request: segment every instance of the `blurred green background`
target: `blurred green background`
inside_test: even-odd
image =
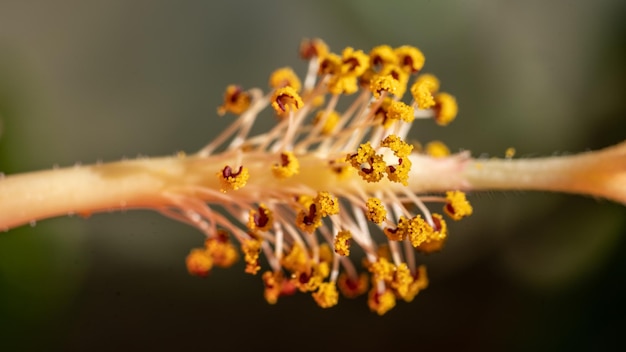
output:
[[[441,138],[455,151],[468,148],[476,156],[502,156],[511,145],[521,157],[571,153],[608,146],[626,138],[626,3],[618,0],[528,1],[273,1],[11,1],[0,0],[0,170],[6,174],[83,163],[196,151],[215,136],[231,118],[215,115],[226,84],[266,87],[270,71],[289,64],[303,74],[306,65],[297,58],[297,48],[303,37],[322,37],[336,52],[348,45],[367,50],[378,44],[418,46],[427,57],[425,71],[439,75],[444,89],[458,96],[460,118],[445,129],[428,122],[416,123],[412,135],[423,142]],[[345,300],[330,310],[319,309],[308,294],[286,297],[271,307],[263,300],[261,279],[243,273],[242,267],[216,271],[205,280],[187,275],[183,261],[190,248],[201,245],[203,236],[194,229],[146,211],[53,219],[0,234],[0,350],[156,350],[265,348],[283,350],[431,348],[473,350],[600,350],[624,344],[621,334],[626,326],[626,207],[590,198],[540,193],[514,192],[471,195],[476,215],[452,226],[451,238],[443,252],[419,259],[428,264],[432,284],[410,304],[402,303],[382,318],[368,310],[365,299]]]

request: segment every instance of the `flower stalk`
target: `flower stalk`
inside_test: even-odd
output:
[[[299,291],[309,292],[320,307],[329,308],[337,304],[339,291],[348,299],[368,292],[368,308],[381,315],[389,311],[398,299],[410,301],[428,285],[426,270],[415,253],[430,253],[441,249],[448,237],[447,220],[457,221],[473,214],[465,192],[492,190],[534,190],[576,193],[609,199],[626,204],[626,142],[603,150],[568,156],[533,159],[473,159],[468,151],[450,155],[443,143],[430,143],[424,151],[405,141],[413,121],[429,119],[442,126],[455,120],[458,110],[454,96],[439,91],[440,83],[434,75],[420,73],[426,59],[417,48],[406,46],[392,48],[383,44],[367,53],[346,47],[340,55],[331,53],[321,40],[304,40],[299,54],[310,63],[303,85],[291,68],[279,68],[269,77],[270,92],[230,85],[218,113],[239,115],[227,129],[199,152],[158,158],[147,158],[10,175],[0,179],[0,230],[7,230],[34,221],[70,214],[88,216],[96,212],[142,208],[151,209],[195,227],[205,235],[204,247],[191,250],[185,261],[190,274],[205,277],[216,267],[229,267],[240,255],[230,238],[238,241],[248,273],[256,274],[262,269],[260,258],[264,257],[270,268],[262,274],[266,300],[273,305],[279,297]],[[257,136],[248,136],[257,117],[265,110],[273,110],[278,122],[272,129]],[[365,272],[360,272],[349,258],[351,245],[359,245],[365,254]],[[335,111],[341,98],[359,92],[344,112]],[[410,104],[401,101],[407,90],[413,96]],[[216,206],[231,214],[230,218],[212,209]],[[430,210],[439,206],[442,214]]]
[[[221,155],[204,157],[181,154],[169,157],[148,158],[90,165],[81,165],[6,176],[0,182],[0,230],[6,230],[43,219],[71,214],[87,216],[98,212],[138,208],[163,209],[172,206],[171,195],[189,196],[205,202],[219,202],[229,197],[219,191],[220,185],[216,178],[206,176],[214,173],[215,165],[230,164],[235,158]],[[457,188],[468,192],[500,190],[505,191],[546,191],[572,193],[607,199],[626,204],[626,141],[618,145],[601,150],[566,156],[526,159],[474,159],[463,153],[440,158],[416,153],[410,156],[413,165],[407,188],[414,193],[435,193]],[[326,168],[327,160],[311,154],[300,159],[301,173],[283,183],[267,175],[267,156],[247,154],[242,157],[242,163],[247,165],[252,176],[246,187],[246,198],[266,199],[281,188],[294,192],[300,186],[310,189],[327,189],[333,194],[352,187],[370,193],[377,188],[385,188],[397,193],[403,186],[396,183],[371,184],[362,180],[356,175],[338,180],[332,170]],[[194,194],[193,189],[211,189],[213,197],[206,193]]]

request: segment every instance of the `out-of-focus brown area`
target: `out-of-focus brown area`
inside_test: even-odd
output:
[[[518,157],[566,154],[608,146],[626,138],[626,24],[626,7],[620,0],[507,2],[499,1],[321,1],[304,4],[288,1],[93,1],[5,1],[0,4],[0,170],[5,174],[74,164],[195,151],[213,138],[233,117],[216,115],[225,86],[232,83],[265,88],[271,70],[288,65],[303,74],[307,66],[296,55],[302,37],[322,37],[336,52],[349,45],[366,50],[380,44],[418,46],[426,56],[425,70],[441,78],[442,89],[456,95],[460,109],[459,119],[444,129],[429,121],[416,122],[412,134],[419,141],[443,140],[455,151],[468,148],[476,156],[503,156],[508,147],[516,147]],[[382,318],[368,310],[365,299],[341,299],[337,307],[323,311],[308,294],[283,298],[273,307],[264,302],[261,278],[243,274],[243,267],[215,271],[206,280],[187,275],[183,261],[189,250],[204,241],[199,231],[148,211],[101,214],[86,219],[76,216],[45,221],[0,234],[0,350],[129,350],[238,349],[263,348],[283,350],[430,348],[472,350],[601,350],[625,344],[620,336],[626,323],[625,285],[626,269],[626,207],[604,201],[574,196],[508,192],[470,195],[476,215],[451,226],[451,238],[442,252],[418,259],[428,265],[431,285],[410,304],[401,303]],[[275,121],[270,111],[259,119],[267,127]]]

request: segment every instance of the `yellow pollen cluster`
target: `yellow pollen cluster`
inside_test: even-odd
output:
[[[398,58],[392,47],[388,45],[382,45],[375,47],[371,50],[369,54],[370,58],[370,66],[376,66],[397,65]]]
[[[207,276],[213,266],[213,262],[210,256],[205,250],[201,249],[193,249],[188,255],[186,259],[186,264],[188,272],[192,275],[203,277]]]
[[[456,100],[453,96],[447,93],[440,93],[434,96],[435,104],[434,110],[436,111],[435,120],[438,124],[444,126],[448,124],[456,118],[458,112],[458,108]]]
[[[243,240],[242,246],[242,250],[244,253],[244,258],[246,265],[245,272],[253,275],[257,273],[260,269],[259,260],[259,256],[261,248],[261,241],[255,238]]]
[[[206,239],[204,248],[193,248],[187,257],[186,262],[188,272],[193,275],[204,277],[208,275],[213,266],[227,268],[231,266],[238,260],[239,256],[237,251],[233,244],[229,241],[227,232],[222,230],[218,230],[217,236]]]
[[[348,155],[345,160],[358,170],[358,174],[367,182],[379,182],[384,176],[386,165],[383,159],[383,156],[376,153],[376,152],[369,142],[360,145],[356,154]]]
[[[276,304],[278,299],[282,295],[285,281],[283,275],[281,271],[273,272],[267,271],[263,273],[262,278],[265,288],[264,293],[264,297],[269,304]]]
[[[413,73],[419,72],[423,67],[425,62],[425,58],[423,54],[420,50],[416,48],[411,46],[406,45],[400,47],[395,50],[395,52],[398,58],[398,64],[404,69]]]
[[[338,303],[338,294],[336,286],[334,282],[325,282],[320,284],[318,290],[312,294],[313,297],[320,307],[325,308],[330,308]]]
[[[221,191],[225,193],[230,190],[237,190],[245,186],[249,178],[249,172],[247,168],[241,166],[235,171],[229,166],[225,166],[217,175],[221,185]]]
[[[460,191],[447,191],[446,194],[446,204],[444,207],[444,212],[454,220],[459,220],[472,214],[473,209],[469,202],[467,201],[465,193]]]
[[[387,118],[394,120],[401,120],[408,123],[412,122],[414,119],[414,108],[400,101],[390,101],[387,110]]]
[[[391,289],[386,289],[380,294],[376,289],[372,288],[368,296],[368,305],[371,310],[382,316],[390,310],[395,307],[396,303],[396,298],[394,294]]]
[[[352,278],[343,272],[339,277],[337,281],[338,286],[341,293],[347,298],[355,298],[360,296],[366,293],[369,287],[369,278],[367,274],[363,271],[358,277]]]
[[[427,154],[433,157],[438,158],[446,157],[446,156],[450,155],[450,151],[448,147],[443,143],[439,141],[432,141],[427,144],[425,149],[426,153]]]
[[[386,218],[387,213],[385,208],[380,199],[376,198],[369,198],[366,203],[367,212],[366,210],[366,216],[368,220],[377,224],[381,224]]]
[[[276,89],[285,87],[289,86],[293,88],[297,92],[299,92],[301,88],[301,82],[299,78],[295,72],[289,67],[285,67],[277,70],[272,73],[269,80],[269,86]]]
[[[430,74],[423,74],[419,76],[411,87],[411,93],[417,105],[421,109],[427,109],[432,107],[436,104],[433,96],[439,89],[440,84],[438,79],[434,75]]]
[[[207,276],[214,267],[230,267],[239,256],[235,245],[228,240],[225,229],[238,241],[247,274],[258,274],[263,262],[271,268],[260,275],[264,286],[264,296],[268,303],[275,304],[281,296],[306,291],[320,307],[329,308],[339,303],[339,295],[350,298],[366,295],[369,309],[381,315],[393,308],[398,300],[410,301],[429,284],[425,269],[418,254],[440,250],[447,239],[447,226],[442,216],[428,210],[432,203],[443,207],[443,212],[456,221],[472,214],[472,208],[463,192],[453,191],[442,194],[417,194],[413,191],[421,188],[411,176],[421,174],[416,165],[440,165],[448,160],[436,160],[450,153],[444,144],[429,143],[422,155],[406,140],[412,124],[424,117],[444,126],[456,117],[458,110],[454,96],[439,92],[440,81],[432,74],[420,74],[425,62],[423,53],[415,47],[379,45],[368,52],[348,47],[334,54],[321,39],[307,39],[300,44],[299,56],[308,61],[308,72],[302,77],[288,67],[278,68],[269,77],[269,92],[256,88],[245,90],[236,85],[228,86],[218,113],[239,115],[228,128],[200,153],[198,165],[211,158],[225,156],[213,171],[218,177],[184,192],[201,196],[207,203],[183,196],[172,200],[172,208],[163,212],[197,226],[207,236],[203,248],[192,249],[185,262],[191,275]],[[269,131],[250,136],[257,117],[272,109],[279,118]],[[220,203],[231,217],[214,212],[209,206],[211,202]],[[409,96],[404,100],[409,81],[414,79]],[[366,254],[362,260],[352,258],[362,253]]]
[[[301,58],[306,60],[310,60],[316,58],[323,57],[328,54],[329,49],[325,42],[317,37],[312,39],[306,39],[302,41],[299,49],[299,53]]]
[[[272,167],[272,171],[274,176],[279,179],[285,179],[293,176],[299,173],[300,165],[298,160],[292,151],[285,151],[280,154],[280,162],[276,164]]]
[[[257,209],[250,209],[248,218],[247,227],[250,231],[254,233],[263,232],[267,231],[271,229],[273,225],[273,215],[270,209],[264,204],[260,204]]]
[[[336,253],[341,256],[350,256],[350,239],[352,238],[352,234],[346,230],[342,230],[337,233],[334,240],[334,248]]]
[[[319,192],[317,196],[310,200],[301,198],[301,204],[304,204],[305,209],[299,211],[296,218],[296,225],[303,231],[310,233],[314,232],[319,227],[322,225],[322,219],[327,216],[337,214],[339,211],[339,204],[338,199],[327,192]]]
[[[432,219],[434,223],[435,227],[428,225],[425,239],[416,237],[416,241],[411,241],[415,248],[420,251],[425,253],[429,253],[437,251],[442,248],[443,244],[447,237],[447,225],[440,214],[432,214]]]
[[[229,85],[226,90],[224,94],[224,104],[217,109],[219,115],[224,115],[227,111],[237,115],[242,113],[246,111],[249,107],[251,103],[251,97],[249,93],[242,91],[241,87],[236,85]]]
[[[371,79],[370,86],[370,90],[375,98],[380,98],[383,92],[389,93],[395,95],[399,95],[400,83],[390,75],[376,75]]]
[[[280,116],[283,116],[291,112],[295,112],[299,110],[304,104],[301,98],[296,89],[290,86],[284,86],[286,87],[279,88],[275,90],[272,96],[272,102],[271,104],[276,113]]]

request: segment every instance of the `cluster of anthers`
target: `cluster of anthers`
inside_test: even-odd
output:
[[[323,40],[303,40],[299,55],[310,63],[303,83],[290,67],[276,69],[269,78],[270,91],[265,95],[260,89],[247,90],[235,85],[228,86],[218,114],[232,113],[239,116],[223,133],[198,154],[201,159],[219,155],[220,165],[214,165],[217,188],[199,187],[192,192],[209,202],[197,201],[191,197],[180,197],[174,200],[180,210],[164,209],[165,214],[195,225],[207,235],[203,248],[192,249],[186,260],[188,270],[192,275],[206,276],[214,266],[228,267],[238,259],[239,253],[230,237],[236,239],[243,254],[247,273],[256,274],[261,270],[261,251],[270,268],[261,274],[267,302],[274,304],[279,297],[299,291],[310,292],[319,306],[326,308],[336,305],[340,291],[346,298],[368,293],[368,306],[381,315],[394,307],[398,299],[410,301],[429,284],[425,267],[417,264],[415,252],[428,253],[439,250],[449,235],[444,215],[430,211],[426,204],[438,204],[449,219],[459,220],[472,213],[472,208],[461,190],[452,190],[436,195],[417,195],[414,188],[408,187],[412,173],[412,160],[420,154],[415,145],[404,141],[414,119],[431,119],[439,125],[446,125],[457,116],[457,103],[452,95],[439,91],[440,83],[434,75],[421,73],[425,60],[421,51],[411,46],[392,47],[384,45],[373,48],[369,53],[348,47],[339,54],[331,53]],[[278,123],[266,133],[249,138],[250,130],[257,117],[269,105],[274,112]],[[359,271],[349,257],[355,245],[364,253],[363,270]],[[425,148],[424,153],[434,156],[447,154],[446,147],[436,142]],[[206,204],[217,204],[232,215],[239,225]],[[343,112],[336,110],[340,99],[355,94]],[[411,103],[402,101],[408,87],[410,92]]]

